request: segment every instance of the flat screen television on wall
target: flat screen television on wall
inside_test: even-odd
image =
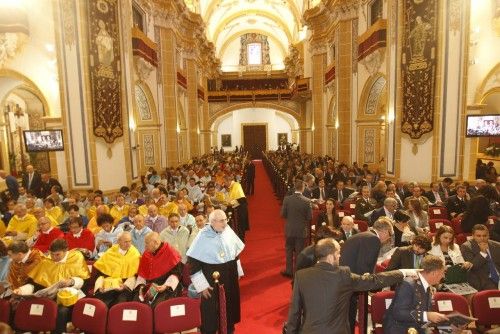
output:
[[[63,151],[64,149],[63,137],[62,130],[26,130],[23,131],[25,144],[26,152],[35,152],[58,151]]]
[[[466,125],[466,137],[483,137],[500,136],[500,115],[468,115]]]

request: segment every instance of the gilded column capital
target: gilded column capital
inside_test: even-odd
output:
[[[327,44],[326,40],[322,39],[320,40],[313,40],[310,45],[310,51],[313,56],[315,55],[326,54],[327,52]]]

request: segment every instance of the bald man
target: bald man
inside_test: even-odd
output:
[[[140,260],[137,279],[134,291],[134,300],[149,304],[153,308],[159,303],[168,299],[180,296],[182,288],[179,283],[182,271],[181,257],[177,251],[167,243],[161,241],[158,232],[152,232],[145,236],[145,251]]]
[[[125,231],[118,234],[117,243],[111,247],[94,263],[94,267],[98,274],[98,278],[95,283],[94,290],[96,297],[106,303],[108,307],[120,302],[129,301],[132,297],[131,292],[135,285],[136,281],[135,276],[138,270],[140,258],[140,254],[136,247],[132,245],[132,237],[130,232]]]
[[[22,185],[27,191],[31,190],[36,197],[41,197],[41,191],[42,181],[40,173],[36,171],[32,165],[28,165],[22,179]]]

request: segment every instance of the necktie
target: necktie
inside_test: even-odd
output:
[[[321,188],[321,199],[324,200],[325,199],[324,190],[325,189]]]
[[[416,254],[414,256],[415,261],[414,262],[414,269],[420,269],[420,264],[421,256],[420,256]]]
[[[346,235],[346,239],[350,238],[351,234],[351,232],[347,232],[345,233]]]
[[[486,257],[487,262],[488,260],[489,270],[490,274],[489,275],[490,279],[496,284],[500,283],[499,282],[499,274],[496,269],[495,264],[493,261],[493,260],[489,254]]]
[[[30,173],[29,176],[28,189],[32,188],[31,187],[32,180],[33,176],[33,173]]]
[[[342,196],[342,191],[339,190],[338,199],[341,203],[343,199]]]

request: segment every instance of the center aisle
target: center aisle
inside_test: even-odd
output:
[[[282,325],[286,321],[291,293],[291,283],[289,279],[284,278],[279,274],[285,265],[284,236],[284,221],[280,216],[280,205],[273,192],[272,186],[261,161],[254,161],[256,167],[255,186],[255,195],[247,196],[251,230],[246,235],[246,247],[241,256],[241,260],[245,275],[240,281],[242,317],[241,321],[236,327],[236,334],[268,334],[281,333]]]

